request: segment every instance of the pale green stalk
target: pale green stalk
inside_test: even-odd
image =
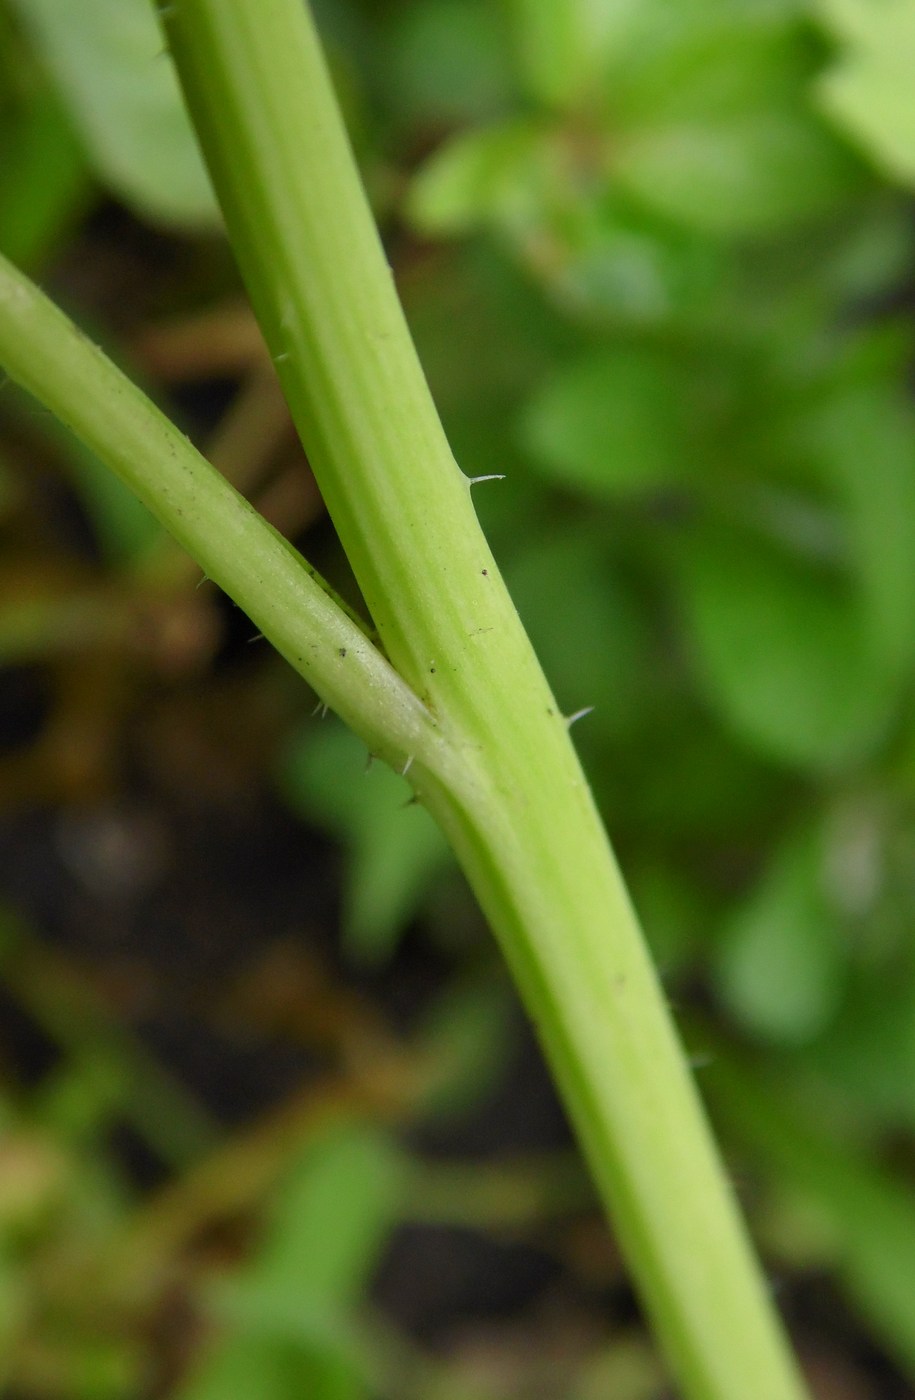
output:
[[[648,956],[569,737],[476,521],[469,484],[454,462],[423,376],[361,186],[312,24],[300,0],[180,0],[162,7],[166,29],[245,280],[325,499],[392,664],[434,713],[466,770],[456,783],[418,768],[414,785],[450,837],[499,938],[532,1016],[614,1222],[683,1388],[698,1400],[786,1400],[801,1393],[725,1181]]]
[[[212,578],[249,614],[263,634],[376,751],[396,765],[414,753],[426,760],[444,749],[433,717],[375,648],[355,620],[346,614],[302,559],[198,452],[178,429],[37,288],[0,256],[0,361],[6,373],[42,401],[141,498]]]
[[[451,839],[512,967],[626,1255],[684,1394],[694,1400],[800,1400],[804,1393],[746,1238],[632,911],[569,738],[476,522],[468,484],[451,457],[409,336],[355,168],[311,23],[299,0],[174,0],[162,9],[183,83],[249,290],[321,488],[372,614],[390,665],[310,577],[304,566],[150,406],[23,281],[0,267],[0,359],[129,482],[325,698],[388,760],[402,767]]]

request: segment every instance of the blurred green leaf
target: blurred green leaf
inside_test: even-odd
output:
[[[599,147],[588,145],[574,129],[551,128],[541,119],[517,118],[489,128],[461,133],[445,142],[421,168],[410,189],[405,209],[423,234],[464,234],[481,227],[491,228],[512,245],[526,267],[565,311],[612,322],[650,324],[686,310],[701,311],[716,294],[723,274],[720,250],[700,237],[661,218],[608,179]]]
[[[878,977],[859,975],[851,988],[848,1002],[827,1035],[811,1051],[811,1064],[834,1093],[838,1091],[859,1120],[889,1131],[915,1132],[915,984],[911,970],[894,964]]]
[[[683,484],[695,468],[691,379],[677,358],[658,348],[630,345],[593,353],[561,369],[529,403],[521,421],[522,442],[541,469],[557,482],[609,500]]]
[[[427,1079],[421,1099],[422,1110],[435,1116],[459,1114],[476,1105],[497,1083],[509,1057],[512,1043],[511,1021],[513,1005],[507,985],[502,979],[463,985],[452,984],[435,1002],[424,1018],[419,1037],[418,1049],[426,1068]]]
[[[816,90],[822,107],[888,177],[910,186],[915,182],[915,110],[910,99],[911,74],[915,65],[915,3],[911,0],[817,0],[816,7],[828,31],[840,42],[839,60],[819,79]]]
[[[79,1396],[81,1400],[120,1400],[136,1391],[141,1382],[141,1368],[136,1348],[119,1339],[85,1337],[73,1344],[61,1348],[62,1355],[57,1359],[61,1374],[72,1395]]]
[[[708,234],[741,235],[768,233],[796,225],[825,212],[847,193],[850,175],[849,162],[824,133],[803,113],[776,109],[749,112],[720,120],[643,128],[624,136],[614,163],[614,174],[628,192],[659,213]]]
[[[627,874],[627,883],[655,961],[662,976],[667,977],[681,970],[695,951],[699,934],[708,927],[709,913],[696,882],[689,879],[688,873],[677,868],[671,859],[648,857],[640,864],[631,864]]]
[[[574,102],[587,79],[590,56],[587,29],[587,7],[578,0],[513,0],[512,9],[516,18],[518,40],[517,45],[520,66],[530,93],[547,105],[564,106]]]
[[[677,582],[687,641],[701,686],[737,734],[780,761],[812,769],[829,769],[858,760],[871,751],[886,730],[895,690],[876,661],[850,591],[826,571],[735,530],[725,534],[693,533],[681,553]]]
[[[245,1286],[255,1294],[274,1294],[287,1307],[294,1307],[303,1299],[343,1308],[354,1306],[400,1209],[407,1180],[405,1160],[386,1134],[370,1126],[355,1124],[334,1127],[314,1138],[294,1165],[273,1210],[273,1218],[262,1247],[246,1273]]]
[[[380,74],[390,104],[398,115],[418,123],[439,123],[489,119],[507,108],[512,94],[509,45],[500,7],[485,0],[439,0],[433,4],[408,5],[395,9],[384,29],[385,63]]]
[[[518,65],[528,93],[543,104],[560,108],[573,107],[591,94],[612,42],[625,28],[634,7],[633,0],[615,0],[611,3],[593,3],[589,0],[509,0],[509,10],[513,20]]]
[[[809,72],[808,47],[790,9],[700,3],[681,5],[671,23],[665,6],[643,6],[642,21],[619,52],[609,74],[610,100],[618,110],[620,129],[611,136],[609,163],[615,180],[657,212],[705,233],[732,236],[765,233],[794,226],[830,209],[854,188],[857,176],[854,162],[806,104],[804,88]]]
[[[715,956],[716,981],[722,998],[739,1020],[754,1032],[777,1043],[800,1044],[815,1038],[836,1014],[846,982],[848,949],[840,921],[825,891],[823,840],[819,827],[813,825],[789,836],[775,853],[764,876],[729,921]]]
[[[610,764],[608,810],[625,814],[652,855],[676,862],[682,858],[682,847],[667,855],[667,841],[701,842],[714,848],[738,840],[754,844],[766,838],[784,808],[786,775],[772,767],[762,756],[737,740],[685,690],[685,677],[673,685],[660,669],[655,687],[645,702],[646,713],[639,744],[618,745]]]
[[[296,1400],[305,1395],[320,1400],[357,1400],[366,1393],[367,1350],[349,1316],[376,1264],[382,1246],[399,1215],[407,1182],[406,1164],[387,1137],[373,1128],[355,1124],[334,1127],[313,1141],[296,1164],[277,1203],[266,1239],[247,1268],[214,1295],[217,1311],[232,1328],[226,1342],[217,1347],[180,1394],[186,1400]]]
[[[439,148],[413,181],[407,202],[407,214],[423,233],[461,233],[483,224],[524,227],[538,218],[546,177],[548,149],[542,124],[524,118],[491,127],[459,134]]]
[[[649,686],[649,638],[632,596],[608,560],[606,543],[598,536],[587,537],[581,530],[553,530],[548,534],[533,534],[507,563],[506,575],[513,597],[559,703],[568,714],[590,704],[600,716],[600,727],[604,734],[623,732],[639,718],[645,692]]]
[[[828,252],[825,260],[818,254],[810,273],[820,295],[832,302],[837,298],[840,305],[877,304],[878,299],[889,298],[904,281],[912,260],[912,232],[903,202],[883,188],[858,208],[850,209],[847,224],[837,241],[835,223],[828,230]]]
[[[215,1349],[187,1384],[177,1390],[178,1400],[297,1400],[306,1395],[317,1400],[358,1400],[366,1393],[357,1378],[336,1367],[336,1374],[320,1361],[306,1356],[297,1348],[270,1338],[241,1336]]]
[[[171,224],[212,227],[218,224],[217,207],[160,30],[148,0],[91,0],[76,6],[69,0],[13,0],[53,77],[99,178],[143,216]]]
[[[349,852],[343,915],[344,935],[350,955],[365,962],[379,962],[389,956],[438,868],[449,858],[446,842],[426,812],[418,804],[410,804],[409,784],[381,763],[373,763],[367,772],[368,755],[358,739],[335,723],[327,722],[320,730],[313,723],[291,739],[280,762],[280,783],[293,808],[339,835]]]
[[[609,52],[608,97],[614,109],[619,108],[627,125],[653,126],[664,123],[718,122],[795,101],[810,73],[809,45],[798,21],[798,6],[792,2],[735,4],[730,0],[682,0],[673,8],[664,0],[627,0],[597,9],[613,14],[615,41]]]
[[[707,314],[728,287],[730,272],[722,247],[687,229],[677,227],[626,196],[618,187],[597,190],[590,201],[580,200],[574,218],[564,209],[549,230],[550,255],[531,266],[563,309],[596,325],[642,328],[676,321],[693,329],[695,316]]]
[[[864,625],[876,657],[897,673],[907,667],[915,653],[915,630],[912,626],[911,600],[915,595],[915,415],[898,390],[879,368],[825,396],[793,415],[776,429],[771,450],[813,469],[823,483],[834,490],[846,514],[851,564],[858,576]]]
[[[2,148],[3,179],[0,183],[0,247],[5,256],[21,267],[32,268],[41,263],[87,202],[90,188],[89,172],[81,149],[58,101],[48,94],[42,93],[35,97],[6,135]]]
[[[832,1139],[826,1131],[816,1129],[816,1116],[792,1107],[782,1077],[759,1074],[720,1057],[710,1067],[702,1080],[713,1103],[778,1181],[808,1197],[829,1223],[834,1236],[834,1264],[847,1294],[911,1377],[915,1377],[915,1291],[911,1288],[915,1270],[915,1206],[910,1183],[874,1164],[847,1142]]]

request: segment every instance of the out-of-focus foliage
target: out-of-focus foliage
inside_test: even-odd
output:
[[[269,1234],[240,1278],[221,1284],[215,1306],[232,1324],[232,1338],[207,1359],[199,1373],[179,1393],[183,1400],[215,1400],[232,1393],[264,1396],[264,1400],[280,1400],[299,1394],[354,1398],[365,1393],[363,1374],[367,1368],[348,1313],[358,1303],[383,1242],[402,1210],[406,1173],[386,1137],[358,1127],[317,1137],[293,1171],[277,1204]]]
[[[342,933],[352,958],[369,962],[384,960],[416,907],[416,902],[448,854],[444,839],[425,811],[417,806],[408,819],[392,820],[392,813],[410,803],[410,790],[405,781],[385,767],[375,774],[362,800],[353,802],[352,790],[362,776],[369,776],[371,759],[354,736],[338,727],[320,745],[314,745],[311,725],[293,738],[280,760],[280,777],[291,802],[302,814],[333,831],[351,852],[345,887]]]
[[[34,40],[37,54],[54,78],[74,128],[84,144],[86,156],[101,180],[142,214],[160,221],[188,225],[213,223],[218,217],[213,194],[188,120],[173,67],[163,53],[163,43],[151,5],[144,0],[93,0],[86,6],[75,7],[66,0],[15,0],[15,6]]]
[[[915,180],[915,119],[906,98],[904,77],[915,57],[915,9],[909,0],[882,0],[876,5],[863,0],[820,0],[818,9],[829,32],[840,42],[840,53],[833,66],[824,73],[817,88],[824,107],[873,158],[877,165],[893,179],[910,186]]]
[[[915,1377],[915,719],[915,428],[912,313],[915,0],[327,0],[315,9],[413,332],[460,464],[469,475],[505,474],[474,489],[479,512],[564,711],[594,710],[573,730],[651,941],[705,1083],[772,1267],[790,1276],[789,1313],[806,1344],[805,1281],[828,1275],[862,1333],[911,1383]],[[137,972],[86,970],[38,929],[10,921],[0,959],[4,995],[54,1045],[54,1064],[26,1083],[0,1054],[0,1364],[17,1396],[110,1400],[132,1397],[489,1400],[545,1394],[649,1400],[661,1391],[656,1359],[622,1307],[618,1264],[577,1232],[589,1201],[581,1170],[553,1147],[485,1164],[436,1160],[423,1142],[497,1093],[513,1054],[505,981],[438,836],[397,777],[373,764],[224,610],[190,566],[50,423],[4,391],[0,502],[0,661],[50,676],[55,700],[22,752],[1,759],[7,807],[58,804],[66,866],[120,899],[154,877],[155,848],[86,824],[85,813],[127,780],[163,706],[172,740],[148,763],[168,794],[264,787],[343,847],[337,970],[278,930],[261,962],[202,997],[201,1036],[228,1021],[242,1039],[308,1046],[302,1086],[246,1125],[225,1124],[112,1003]],[[149,274],[111,254],[112,196],[152,227],[210,217],[168,64],[138,2],[13,0],[0,13],[0,246],[57,288],[191,427],[214,458],[357,606],[359,601],[308,479],[218,235],[170,241]],[[416,1338],[365,1301],[393,1239],[422,1225],[528,1242],[561,1257],[585,1305],[571,1324],[528,1317],[493,1336],[452,1324]],[[160,1166],[154,1186],[140,1186],[111,1141],[125,1126]],[[79,520],[78,543],[44,507],[51,480]],[[371,1000],[387,976],[398,987],[389,1016]]]

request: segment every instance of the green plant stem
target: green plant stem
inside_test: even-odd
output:
[[[245,610],[265,636],[366,741],[370,748],[397,766],[414,754],[427,760],[444,749],[434,718],[292,547],[273,530],[155,406],[34,285],[0,255],[0,362],[8,375],[39,399],[134,491],[216,583]]]
[[[496,931],[536,1026],[616,1228],[685,1393],[699,1400],[787,1400],[802,1393],[719,1163],[649,958],[569,737],[475,519],[468,482],[453,460],[413,347],[356,170],[313,25],[301,0],[181,0],[161,6],[167,34],[249,291],[323,494],[392,664],[434,713],[464,769],[454,781],[419,765],[413,785],[447,832]]]

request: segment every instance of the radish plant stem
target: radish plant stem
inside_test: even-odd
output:
[[[446,760],[439,728],[429,710],[408,687],[290,544],[275,532],[150,401],[39,289],[0,256],[0,360],[7,374],[43,402],[139,496],[215,582],[245,610],[265,636],[366,741],[370,748],[396,766],[411,754],[442,766]]]
[[[413,346],[352,155],[311,18],[299,0],[180,0],[162,7],[165,28],[246,283],[316,477],[391,663],[435,715],[463,764],[457,783],[411,768],[413,784],[450,838],[515,974],[616,1229],[684,1392],[698,1400],[794,1400],[803,1393],[726,1182],[651,963],[568,734],[475,518],[469,484],[452,457]]]

